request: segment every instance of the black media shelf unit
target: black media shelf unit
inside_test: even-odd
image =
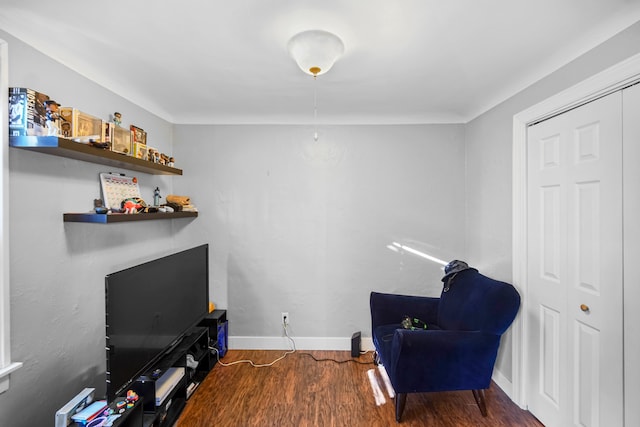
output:
[[[133,406],[134,407],[124,409],[118,418],[113,422],[112,427],[143,427],[143,408],[141,400],[136,401]],[[117,402],[126,401],[126,397],[118,397],[108,406],[118,415]],[[82,425],[78,423],[72,422],[68,427],[82,427]]]
[[[206,315],[200,323],[199,326],[203,326],[208,328],[210,346],[218,350],[216,351],[223,351],[222,357],[228,346],[228,327],[227,314],[226,310],[216,309],[207,315]],[[217,357],[214,350],[210,357],[210,370],[217,363],[218,355]],[[224,333],[223,337],[218,335]]]
[[[133,383],[130,388],[142,397],[144,414],[143,421],[143,427],[165,427],[172,426],[179,416],[186,404],[187,399],[209,372],[211,368],[208,328],[202,327],[196,327],[184,337],[180,343]],[[158,385],[158,381],[169,369],[175,367],[185,369],[185,375],[166,396],[160,405],[156,407],[156,389]],[[194,369],[187,366],[187,359],[190,354],[198,366]]]

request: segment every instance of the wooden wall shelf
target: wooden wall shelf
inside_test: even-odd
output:
[[[63,218],[64,222],[75,222],[92,223],[107,224],[121,222],[167,219],[188,218],[194,218],[198,216],[198,212],[183,212],[163,213],[159,212],[157,213],[121,214],[107,214],[85,213],[64,213]]]
[[[90,162],[109,166],[122,168],[134,171],[157,175],[182,175],[183,170],[159,164],[103,149],[96,148],[87,144],[78,143],[68,139],[54,136],[9,136],[9,145],[12,147]]]

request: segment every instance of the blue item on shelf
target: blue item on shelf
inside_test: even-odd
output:
[[[217,345],[219,356],[222,357],[226,354],[228,345],[228,322],[226,321],[217,326]]]
[[[84,426],[103,412],[108,408],[108,403],[104,400],[100,400],[94,402],[76,414],[72,416],[72,420],[80,425]]]

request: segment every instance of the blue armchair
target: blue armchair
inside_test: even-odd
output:
[[[467,268],[448,278],[440,298],[388,294],[372,292],[370,298],[373,340],[377,354],[376,358],[385,368],[396,393],[395,402],[396,421],[400,422],[408,393],[414,393],[461,390],[471,390],[483,416],[487,416],[484,392],[489,387],[501,337],[515,318],[520,305],[520,296],[512,285],[486,277],[474,269]],[[419,319],[420,327],[404,329],[401,325],[404,315]]]

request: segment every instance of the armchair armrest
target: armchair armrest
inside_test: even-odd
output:
[[[439,298],[391,294],[372,292],[370,296],[370,306],[372,321],[372,330],[381,325],[392,324],[400,324],[404,315],[417,317],[428,324],[437,324]]]

